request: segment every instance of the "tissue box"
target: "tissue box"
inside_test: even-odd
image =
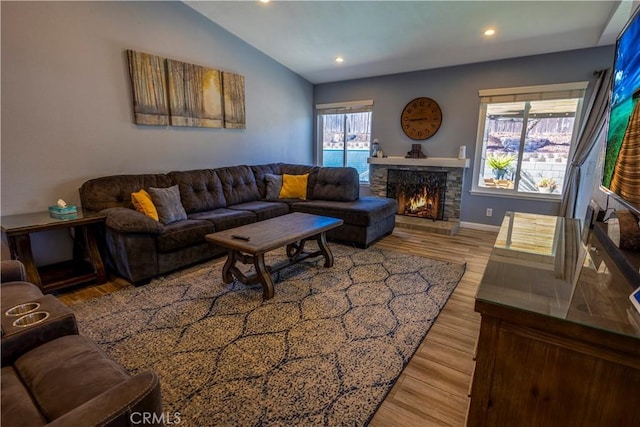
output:
[[[50,206],[48,209],[51,214],[60,215],[78,214],[77,213],[77,207],[72,205],[69,205],[65,207],[54,206]]]
[[[50,212],[50,217],[57,219],[64,220],[76,219],[79,217],[78,216],[77,212],[65,213],[61,214],[52,212]]]

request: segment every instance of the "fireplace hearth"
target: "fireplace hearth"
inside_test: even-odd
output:
[[[398,214],[407,216],[437,220],[444,220],[444,215],[445,199],[447,183],[447,171],[441,171],[389,169],[387,176],[387,197],[393,198],[398,201]]]

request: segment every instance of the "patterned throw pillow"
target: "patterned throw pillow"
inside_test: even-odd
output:
[[[283,183],[282,188],[279,195],[279,198],[288,199],[299,199],[306,200],[307,194],[307,187],[309,174],[299,175],[293,175],[283,174]]]
[[[283,179],[282,175],[265,174],[266,188],[266,199],[270,200],[274,200],[279,198],[280,193],[283,183]]]
[[[134,207],[136,211],[143,213],[149,217],[157,221],[159,220],[158,214],[155,206],[152,201],[151,196],[142,188],[141,190],[137,192],[131,193],[131,200]]]
[[[152,200],[157,210],[159,221],[166,225],[180,220],[187,219],[187,214],[181,203],[179,189],[178,185],[166,188],[158,188],[150,187],[149,191]]]

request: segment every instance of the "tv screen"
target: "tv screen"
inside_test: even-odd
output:
[[[612,193],[636,211],[640,211],[640,101],[640,34],[640,17],[639,8],[634,14],[617,39],[616,47],[610,110],[610,116],[604,165],[602,185]]]

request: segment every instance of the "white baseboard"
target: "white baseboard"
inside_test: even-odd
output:
[[[479,230],[488,231],[498,232],[500,230],[500,226],[491,225],[478,223],[467,222],[465,221],[461,221],[460,223],[460,227],[463,228],[475,229]]]

